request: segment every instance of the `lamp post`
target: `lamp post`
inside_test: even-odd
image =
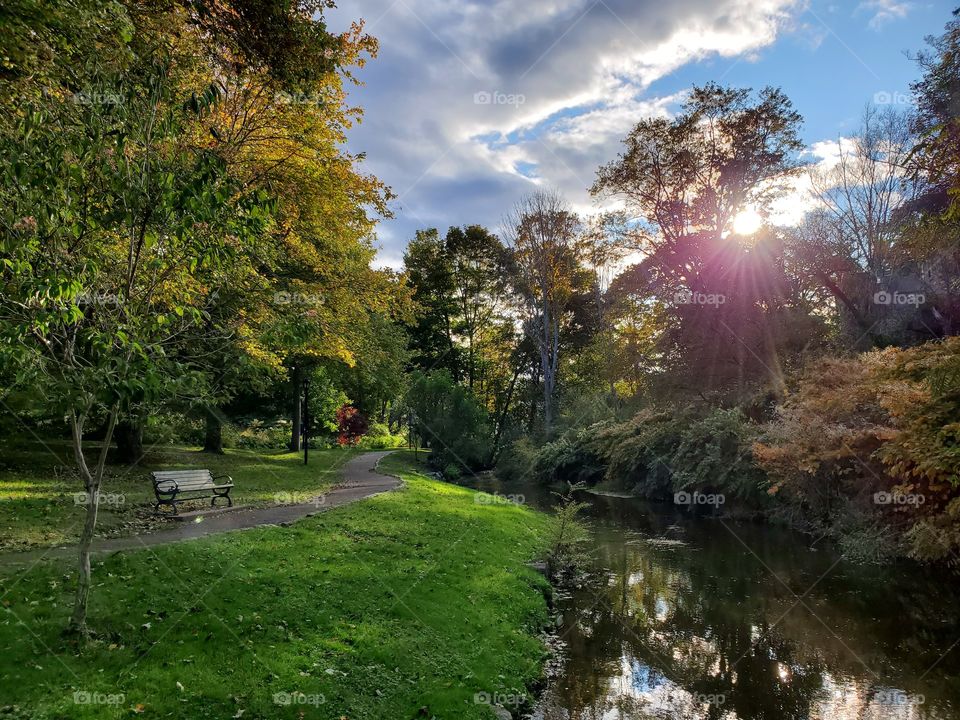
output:
[[[310,420],[309,413],[309,375],[305,375],[303,382],[303,400],[302,423],[302,431],[304,455],[304,464],[308,465],[309,441],[309,424]]]

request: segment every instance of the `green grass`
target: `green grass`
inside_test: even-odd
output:
[[[0,704],[20,708],[8,716],[28,718],[346,718],[353,720],[424,718],[493,718],[491,707],[474,702],[475,693],[517,695],[539,674],[544,650],[536,635],[546,618],[545,581],[525,564],[540,551],[547,517],[516,505],[476,504],[474,492],[417,475],[405,452],[381,463],[406,481],[404,488],[308,518],[288,528],[264,528],[111,556],[95,565],[90,621],[101,637],[94,646],[72,652],[60,637],[71,603],[72,575],[68,564],[37,566],[22,577],[12,569],[0,569]],[[115,705],[75,704],[74,692],[124,697]],[[299,693],[315,703],[277,704],[275,693]]]
[[[235,504],[262,505],[293,501],[303,501],[327,489],[339,479],[340,467],[357,452],[347,449],[311,450],[309,464],[304,467],[301,454],[278,450],[228,450],[221,456],[206,454],[190,448],[166,446],[152,451],[135,467],[109,465],[102,489],[103,498],[123,500],[114,504],[106,501],[101,504],[98,525],[98,536],[128,535],[148,530],[157,525],[152,506],[154,499],[149,474],[150,470],[194,467],[210,469],[215,475],[231,475],[236,485],[232,493]],[[0,471],[0,549],[22,549],[77,542],[85,509],[76,503],[75,496],[83,487],[72,464],[69,446],[64,442],[39,442],[4,451],[4,466]],[[193,507],[207,506],[210,501],[198,501]]]

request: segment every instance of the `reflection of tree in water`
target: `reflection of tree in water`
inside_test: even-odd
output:
[[[644,717],[644,712],[654,712],[657,716],[719,718],[732,709],[741,717],[807,718],[811,695],[820,687],[820,667],[805,667],[792,672],[789,683],[779,676],[777,660],[791,664],[790,649],[784,642],[761,641],[751,649],[751,627],[743,622],[715,621],[726,613],[724,599],[697,576],[655,559],[652,553],[639,552],[626,544],[601,546],[602,562],[611,572],[609,584],[597,596],[581,595],[565,619],[565,628],[575,627],[567,636],[572,663],[581,665],[568,668],[563,694],[566,706],[585,708],[579,718],[602,717],[605,710],[620,710],[622,718]],[[700,703],[690,696],[725,696],[723,704]],[[610,678],[621,678],[620,684],[611,686]],[[743,654],[735,668],[732,663]]]
[[[544,718],[604,718],[657,718],[806,718],[828,720],[924,718],[929,720],[960,717],[960,645],[943,655],[960,636],[960,608],[957,582],[910,567],[833,565],[837,557],[822,542],[811,552],[812,539],[768,526],[695,519],[673,506],[605,496],[583,495],[592,504],[586,513],[595,530],[597,563],[611,572],[601,591],[580,593],[567,611],[564,640],[570,644],[566,675],[555,689],[560,710]],[[547,511],[557,499],[543,486],[492,483],[491,491],[524,494],[528,503]],[[925,697],[925,704],[877,708],[877,695],[894,689]],[[688,707],[689,694],[726,694],[726,702],[718,707]],[[657,710],[647,701],[652,697],[661,702]],[[665,538],[668,542],[650,544],[649,538]]]
[[[954,686],[941,672],[933,691],[917,680],[938,655],[923,666],[900,653],[937,628],[950,627],[955,634],[925,646],[924,658],[955,640],[956,620],[916,610],[937,596],[934,589],[913,585],[897,588],[904,612],[891,617],[884,606],[890,583],[870,574],[874,571],[845,568],[825,577],[808,597],[803,595],[834,562],[828,555],[811,552],[804,543],[782,541],[770,528],[735,528],[759,559],[719,523],[704,523],[708,528],[673,528],[675,517],[630,517],[629,502],[601,497],[592,511],[596,526],[598,564],[610,572],[605,585],[578,594],[564,617],[570,656],[561,687],[555,688],[556,702],[569,711],[544,717],[595,718],[804,718],[907,717],[912,708],[869,708],[872,699],[892,688],[905,687],[929,697]],[[616,526],[639,528],[647,535],[688,537],[691,546],[654,546]],[[725,696],[722,704],[699,703],[696,696]],[[881,681],[859,662],[860,654],[869,667],[891,674]],[[923,717],[945,717],[930,705]],[[879,624],[875,618],[880,608],[886,620]],[[804,596],[804,604],[795,604],[797,595]]]

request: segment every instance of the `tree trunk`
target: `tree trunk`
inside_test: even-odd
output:
[[[292,396],[291,433],[291,438],[289,448],[292,452],[298,452],[301,448],[302,420],[301,414],[302,410],[301,394],[302,382],[302,372],[299,366],[294,366],[291,373]]]
[[[495,422],[496,428],[492,445],[490,461],[491,466],[495,465],[500,455],[500,445],[505,427],[517,380],[520,373],[520,368],[518,365],[511,379],[501,411],[497,414]]]
[[[205,437],[202,452],[224,455],[222,433],[223,425],[219,410],[212,406],[206,408],[205,417]]]
[[[818,271],[814,273],[817,278],[821,280],[834,297],[842,303],[859,327],[863,332],[863,337],[868,337],[873,345],[878,346],[882,344],[879,337],[873,334],[872,330],[876,323],[871,323],[860,311],[855,304],[843,291],[825,272]]]
[[[74,415],[71,419],[72,441],[75,458],[85,482],[86,498],[86,514],[79,544],[79,562],[77,586],[73,611],[69,623],[69,630],[79,636],[85,636],[89,633],[86,623],[88,602],[91,586],[90,553],[97,520],[100,490],[108,451],[116,424],[118,409],[115,405],[110,413],[108,425],[97,466],[92,474],[89,469],[83,453],[82,440],[83,417],[79,419]]]
[[[131,465],[138,463],[144,456],[143,440],[144,420],[140,418],[131,418],[117,423],[114,432],[117,450],[117,458],[120,463]]]
[[[540,381],[541,371],[540,363],[534,363],[534,368],[531,386],[530,387],[530,402],[527,426],[527,434],[532,435],[534,431],[536,419],[537,407],[537,393]]]

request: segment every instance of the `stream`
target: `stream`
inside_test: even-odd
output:
[[[563,652],[557,673],[534,711],[535,720],[715,719],[720,720],[863,720],[960,718],[960,586],[942,570],[925,572],[914,565],[866,566],[846,562],[829,543],[773,526],[693,516],[675,505],[650,503],[633,498],[581,493],[579,498],[590,503],[583,516],[593,530],[592,554],[600,580],[594,587],[561,594],[557,609],[563,620],[557,631]],[[471,485],[547,511],[557,500],[548,489],[529,484],[509,484],[488,476]]]

